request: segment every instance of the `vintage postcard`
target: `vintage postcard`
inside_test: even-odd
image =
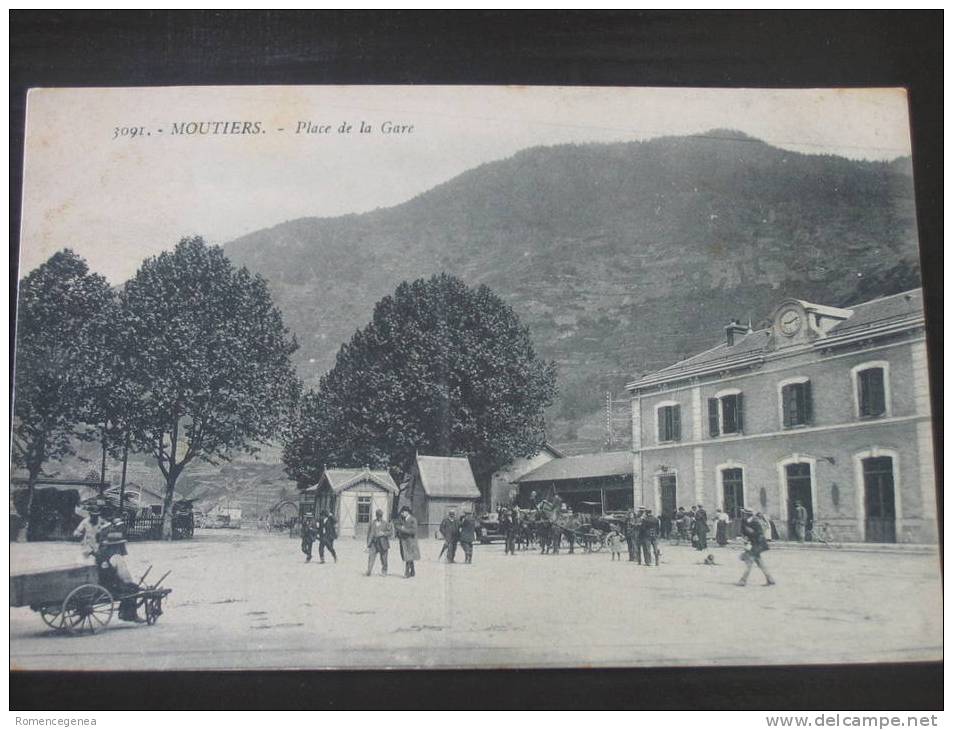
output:
[[[942,657],[941,584],[927,346],[913,179],[907,99],[903,89],[801,89],[301,86],[33,89],[27,107],[11,460],[10,664],[13,670],[177,670],[698,666],[936,661]]]

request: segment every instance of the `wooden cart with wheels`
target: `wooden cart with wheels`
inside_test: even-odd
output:
[[[38,572],[10,575],[10,607],[28,606],[39,614],[45,624],[56,631],[72,634],[87,632],[94,633],[108,625],[119,602],[135,599],[137,610],[142,607],[146,624],[153,625],[161,615],[163,599],[171,593],[171,589],[158,587],[164,577],[154,585],[138,585],[135,590],[114,596],[106,587],[100,584],[98,571],[95,565],[87,565],[52,569]]]

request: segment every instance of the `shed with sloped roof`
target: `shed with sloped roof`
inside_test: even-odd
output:
[[[450,510],[454,510],[458,517],[464,511],[476,511],[482,496],[476,484],[469,461],[466,457],[449,457],[417,455],[402,497],[402,502],[410,506],[418,523],[418,535],[423,536],[433,536]]]

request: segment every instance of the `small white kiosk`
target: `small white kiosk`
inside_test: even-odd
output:
[[[391,520],[393,500],[398,492],[397,486],[387,470],[373,470],[365,467],[361,469],[325,469],[318,483],[301,494],[303,508],[309,503],[314,507],[310,510],[316,517],[322,509],[326,509],[337,517],[339,537],[363,538],[366,534],[367,527],[377,509],[383,510],[386,519]]]

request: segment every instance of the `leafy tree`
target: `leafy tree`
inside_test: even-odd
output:
[[[146,260],[134,278],[126,284],[121,296],[124,313],[121,337],[134,349],[129,390],[136,404],[128,423],[132,445],[154,457],[165,479],[163,536],[171,539],[171,508],[176,482],[185,467],[196,458],[211,463],[229,460],[236,450],[254,454],[259,444],[273,439],[297,398],[300,388],[289,358],[297,347],[272,300],[264,280],[230,264],[220,247],[208,247],[200,237],[182,239],[174,250]]]
[[[398,479],[409,471],[417,452],[442,455],[468,454],[479,488],[486,494],[491,473],[515,457],[535,455],[545,442],[543,411],[555,398],[555,365],[537,358],[527,327],[522,326],[513,310],[484,285],[472,290],[453,276],[444,274],[400,285],[394,294],[377,303],[371,322],[339,350],[334,368],[321,379],[317,393],[309,393],[303,400],[284,448],[286,472],[300,483],[315,483],[324,463],[343,465],[365,464],[390,468]]]
[[[44,464],[74,454],[73,438],[86,430],[81,422],[88,399],[89,374],[88,369],[89,339],[93,325],[109,305],[113,293],[102,276],[90,273],[84,260],[68,249],[63,249],[22,279],[19,285],[12,450],[12,463],[28,472],[28,494],[25,509],[28,533],[36,481],[42,473]]]

